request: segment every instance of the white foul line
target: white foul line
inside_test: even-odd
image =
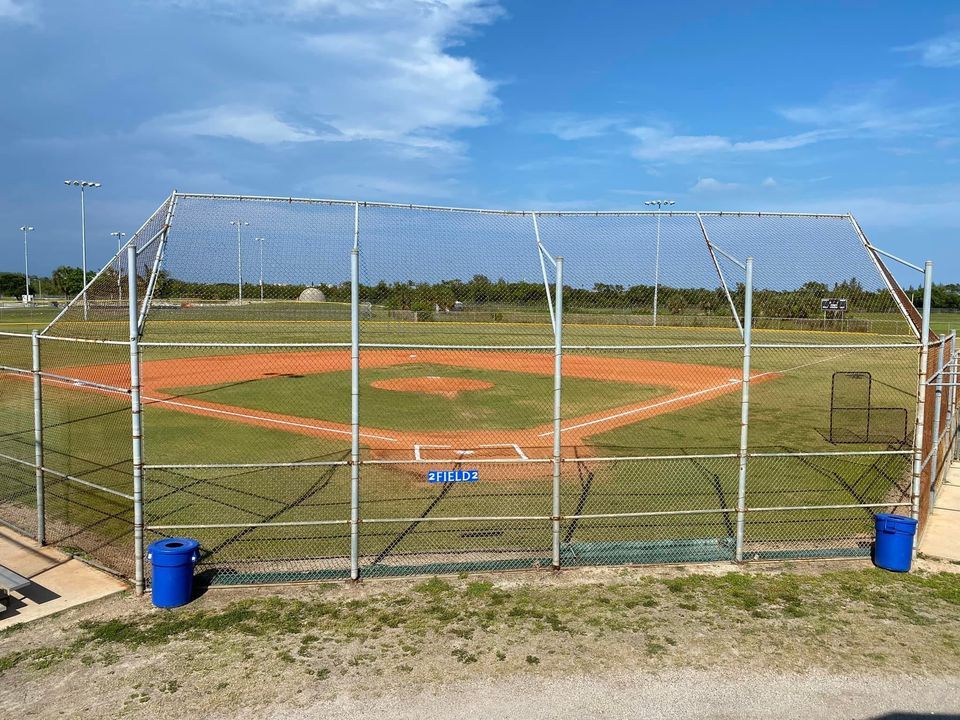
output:
[[[689,394],[621,413],[575,425],[562,428],[560,433],[570,430],[577,429],[653,409],[722,389],[725,385],[720,385]],[[778,371],[772,371],[751,375],[751,380],[772,375],[783,374],[841,357],[854,353],[857,349],[825,358]],[[553,430],[538,435],[538,437],[552,436]],[[742,383],[740,379],[733,378],[728,382],[737,384]]]
[[[351,431],[271,418],[224,410],[205,406],[201,406],[170,400],[144,396],[143,399],[153,403],[158,403],[193,409],[208,413],[255,420],[266,423],[295,427],[339,434],[349,435]],[[383,440],[391,442],[399,442],[398,439],[374,434],[360,433],[361,437]]]
[[[626,411],[606,417],[589,421],[575,425],[561,428],[561,433],[569,430],[573,430],[592,425],[607,422],[611,420],[639,413],[678,402],[722,389],[726,385],[720,385],[684,395],[676,397],[656,403]],[[553,435],[553,430],[539,434],[538,437],[543,437]],[[740,380],[731,380],[730,383],[740,383]]]

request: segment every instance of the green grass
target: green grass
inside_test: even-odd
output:
[[[425,363],[411,363],[390,367],[361,370],[361,398],[365,426],[401,430],[439,431],[453,428],[472,429],[515,429],[547,424],[552,420],[553,376],[477,369]],[[348,424],[351,420],[349,403],[351,376],[349,370],[311,374],[307,365],[303,375],[286,375],[229,384],[194,387],[162,388],[164,392],[186,399],[195,399],[227,405]],[[630,402],[641,402],[671,392],[666,388],[567,377],[564,382],[564,411],[570,418],[601,411]],[[492,383],[493,387],[463,392],[454,398],[423,393],[379,389],[373,385],[379,381],[424,377],[441,377]]]
[[[74,663],[87,673],[123,674],[129,658],[166,658],[178,671],[178,684],[165,680],[159,691],[197,692],[196,675],[209,675],[212,646],[221,672],[219,689],[243,671],[247,686],[250,658],[267,673],[306,670],[310,676],[323,681],[332,665],[340,673],[390,673],[401,662],[405,672],[429,672],[436,662],[505,667],[528,673],[536,664],[553,671],[572,661],[580,669],[613,656],[617,667],[712,666],[729,658],[729,647],[737,647],[743,667],[850,671],[878,667],[953,668],[960,656],[955,617],[960,605],[960,575],[948,573],[893,574],[873,569],[849,569],[840,571],[701,574],[681,571],[658,577],[624,571],[618,577],[541,583],[539,578],[489,582],[438,579],[379,588],[364,593],[322,585],[276,596],[236,599],[208,596],[184,608],[163,612],[131,612],[129,603],[108,604],[95,618],[62,621],[53,629],[24,627],[0,647],[0,675],[6,683],[49,684],[51,667],[58,678],[74,675]],[[135,691],[151,685],[142,672],[129,674]],[[165,678],[171,674],[154,669],[147,676]],[[210,682],[199,685],[208,694]]]
[[[216,553],[201,566],[239,579],[292,579],[346,571],[349,548],[350,469],[308,467],[148,470],[146,479],[147,519],[154,524],[233,523],[337,520],[337,525],[189,530]],[[536,516],[542,520],[369,523],[360,526],[363,572],[406,572],[460,562],[488,567],[528,567],[550,556],[551,477],[549,465],[510,473],[510,467],[483,469],[480,483],[445,488],[426,484],[426,467],[364,466],[361,471],[361,514],[366,519],[435,517]],[[565,521],[561,532],[565,564],[710,559],[727,553],[733,514],[718,511],[736,504],[736,458],[570,463],[560,479],[564,515],[710,510],[707,514]],[[836,370],[869,371],[874,379],[874,405],[908,407],[911,431],[916,375],[916,350],[753,349],[753,371],[778,375],[751,388],[750,447],[766,451],[878,450],[885,444],[832,446],[826,438],[831,377]],[[361,407],[363,425],[430,430],[506,429],[547,423],[552,411],[552,378],[437,366],[416,368],[416,374],[469,376],[492,380],[497,387],[451,400],[371,389],[370,381],[412,371],[410,367],[364,370]],[[148,403],[143,412],[147,463],[246,463],[342,460],[349,456],[349,436],[320,438],[213,417],[202,417]],[[129,398],[48,385],[45,389],[46,466],[125,492],[131,492]],[[751,459],[748,468],[748,503],[752,506],[845,504],[882,501],[897,495],[908,467],[902,457]],[[732,453],[739,447],[740,392],[735,392],[588,438],[594,454],[615,456]],[[99,560],[128,571],[133,551],[129,501],[48,476],[48,529],[54,542],[79,548]],[[349,421],[349,377],[345,372],[311,375],[306,361],[303,378],[276,378],[234,387],[177,388],[206,400],[340,422]],[[803,547],[805,554],[860,548],[871,532],[871,515],[863,510],[754,513],[747,518],[747,543],[757,552]],[[205,341],[226,337],[242,342],[348,342],[346,322],[233,323],[230,308],[219,308],[214,322],[149,324],[145,340]],[[543,354],[552,352],[550,325],[363,322],[362,342],[544,345]],[[563,329],[566,344],[737,343],[735,330],[570,324]],[[0,453],[32,461],[32,407],[30,382],[0,375]],[[659,388],[567,378],[564,382],[562,413],[565,419],[663,393]],[[721,366],[737,378],[742,357],[739,347],[638,351],[566,351],[573,354]],[[43,342],[44,369],[127,362],[127,347]],[[17,506],[29,520],[34,479],[31,468],[0,464],[0,513]],[[756,343],[891,342],[891,336],[757,330]],[[249,349],[144,347],[144,359],[224,355],[224,362],[240,362]],[[30,340],[0,337],[0,363],[29,367]],[[124,325],[117,319],[109,331],[122,338]],[[0,330],[27,328],[0,324]]]

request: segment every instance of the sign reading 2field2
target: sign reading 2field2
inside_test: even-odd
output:
[[[479,470],[430,470],[427,474],[428,483],[472,482],[479,481]]]

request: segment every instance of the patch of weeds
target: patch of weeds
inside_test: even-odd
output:
[[[347,664],[352,667],[358,667],[363,664],[368,663],[375,658],[367,653],[359,653],[348,660]]]
[[[214,689],[218,691],[224,689],[228,686],[228,682],[224,681],[218,682]]]
[[[554,632],[567,632],[572,633],[571,629],[555,614],[548,614],[543,617],[543,619],[551,628]]]
[[[465,664],[469,664],[477,662],[477,656],[460,647],[452,651],[451,655],[457,658],[458,661]]]
[[[129,698],[129,702],[145,703],[149,701],[150,697],[148,693],[142,690],[137,692],[131,693]]]
[[[664,653],[667,651],[667,647],[660,643],[651,641],[647,643],[646,647],[646,651],[649,656],[656,656]]]
[[[500,661],[505,661],[507,656],[505,652],[498,650],[495,654],[497,660]]]
[[[171,679],[160,684],[158,688],[159,692],[168,694],[172,694],[177,692],[180,687],[178,681],[175,679]]]
[[[449,583],[437,577],[434,577],[429,580],[422,583],[414,587],[414,591],[433,597],[441,597],[450,593],[453,589]]]
[[[316,675],[317,680],[326,680],[330,676],[331,672],[328,668],[324,667],[317,670]]]
[[[396,668],[401,672],[406,673],[410,673],[413,671],[413,667],[405,664],[401,664]]]
[[[492,583],[485,581],[476,581],[468,584],[465,590],[465,594],[469,597],[482,597],[490,593],[494,586]]]
[[[293,663],[296,661],[292,654],[288,650],[284,650],[277,653],[277,657],[284,662],[289,663]]]
[[[527,664],[532,665],[536,665],[540,664],[540,658],[536,656],[532,655],[527,655],[526,660]]]
[[[4,672],[15,667],[26,657],[27,653],[23,652],[15,652],[4,656],[0,656],[0,673]]]
[[[463,639],[471,639],[474,634],[474,629],[469,627],[451,627],[448,631],[449,633],[454,635]]]
[[[67,650],[58,648],[51,648],[42,648],[32,651],[29,658],[33,665],[34,669],[45,669],[50,667],[68,656]]]

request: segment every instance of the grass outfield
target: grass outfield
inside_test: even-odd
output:
[[[727,510],[736,504],[736,458],[674,460],[583,461],[566,465],[562,480],[563,515],[713,510],[703,514],[566,521],[562,531],[565,564],[728,557],[735,516]],[[369,522],[360,527],[363,564],[371,574],[381,568],[457,561],[529,564],[549,557],[549,520],[417,522],[418,517],[550,516],[550,468],[517,474],[481,471],[480,483],[429,486],[424,467],[366,466],[362,469],[361,512],[364,519],[408,518],[402,523]],[[914,348],[882,350],[754,348],[753,371],[778,376],[752,387],[750,446],[755,451],[879,450],[889,445],[832,445],[827,439],[830,384],[835,371],[871,372],[875,405],[906,408],[911,432],[917,367]],[[345,520],[349,515],[349,468],[303,466],[295,468],[221,468],[147,471],[146,512],[150,524],[247,523]],[[436,366],[417,368],[417,374],[483,377],[500,389],[460,395],[459,399],[410,397],[419,414],[404,409],[402,392],[373,391],[368,382],[411,369],[363,370],[362,423],[388,422],[417,429],[512,428],[550,422],[553,378]],[[319,438],[212,417],[201,417],[150,404],[144,410],[145,454],[148,464],[295,462],[349,458],[349,437]],[[44,385],[46,466],[124,492],[130,492],[129,397],[80,391],[68,386]],[[908,462],[901,456],[860,457],[752,458],[748,468],[748,504],[758,507],[882,502],[900,493]],[[349,547],[348,526],[339,525],[191,530],[213,554],[208,564],[241,579],[299,577],[298,573],[345,572]],[[739,446],[740,394],[736,392],[587,438],[596,453],[611,456],[730,453]],[[130,502],[78,485],[47,477],[48,523],[52,540],[130,570]],[[863,509],[751,513],[747,520],[747,545],[760,553],[851,550],[871,532],[872,513]],[[342,422],[349,419],[349,373],[338,372],[255,382],[239,387],[177,388],[207,400]],[[550,325],[513,324],[390,323],[364,321],[363,343],[542,345],[548,354],[553,340]],[[237,342],[348,342],[348,325],[342,322],[240,323],[150,322],[146,340],[208,341],[228,334]],[[738,343],[734,329],[569,325],[564,328],[565,344],[651,344]],[[0,379],[0,452],[32,462],[32,398],[29,382],[3,375]],[[660,394],[660,388],[568,378],[564,380],[563,417],[569,418],[615,405]],[[570,350],[564,354],[639,359],[726,367],[739,375],[740,348],[687,348],[667,350]],[[126,348],[44,341],[45,369],[126,362]],[[0,465],[0,498],[28,510],[15,519],[29,519],[34,480],[31,468]],[[756,343],[895,342],[890,336],[757,330]],[[147,347],[144,360],[220,354],[228,364],[257,349]],[[0,338],[1,364],[29,367],[29,340]],[[27,331],[31,325],[2,324],[0,330]],[[110,325],[122,337],[123,322]]]

